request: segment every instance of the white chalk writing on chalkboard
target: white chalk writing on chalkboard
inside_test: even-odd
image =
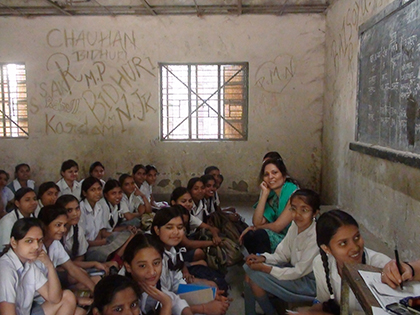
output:
[[[377,144],[399,150],[420,153],[420,53],[420,1],[410,1],[403,3],[396,1],[376,17],[362,25],[360,34],[359,73],[358,109],[358,140],[366,143]]]

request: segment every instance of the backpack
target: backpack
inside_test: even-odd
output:
[[[219,246],[212,246],[207,248],[206,257],[206,261],[209,267],[222,273],[222,274],[226,274],[227,272],[227,262],[228,258],[226,251],[223,247]]]
[[[219,229],[222,234],[233,241],[239,245],[239,240],[240,234],[238,230],[231,220],[229,219],[228,215],[227,215],[220,211],[216,211],[216,212],[211,213],[208,219],[208,224],[215,227]]]
[[[226,251],[227,257],[227,266],[231,266],[243,261],[244,257],[242,254],[241,249],[239,245],[228,238],[222,238],[222,242],[220,246]]]

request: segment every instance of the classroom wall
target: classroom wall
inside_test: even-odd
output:
[[[129,170],[136,163],[154,163],[160,171],[155,192],[169,194],[177,184],[185,185],[190,177],[202,174],[205,166],[216,164],[221,168],[226,180],[222,187],[223,194],[242,195],[257,195],[259,191],[257,178],[263,154],[269,150],[278,150],[282,154],[291,173],[307,187],[320,189],[322,112],[324,87],[325,27],[325,15],[300,15],[281,16],[192,16],[136,17],[130,16],[108,17],[74,17],[0,18],[0,62],[26,62],[29,109],[29,139],[1,139],[2,167],[11,172],[16,163],[27,162],[32,166],[34,179],[40,184],[44,180],[58,180],[61,162],[72,157],[80,164],[80,177],[85,177],[90,163],[99,159],[106,167],[107,176],[114,177]],[[249,141],[188,143],[184,142],[160,142],[159,137],[159,107],[158,62],[225,62],[249,61]]]
[[[399,245],[404,261],[418,256],[418,243],[420,239],[420,217],[418,213],[420,206],[420,190],[418,189],[420,180],[420,170],[369,156],[349,150],[349,142],[354,141],[355,128],[357,85],[358,27],[393,1],[387,0],[379,0],[375,1],[361,0],[350,1],[346,0],[338,0],[327,10],[326,23],[326,87],[324,111],[323,152],[322,174],[323,192],[324,200],[330,204],[335,204],[353,213],[358,220],[377,236],[393,248],[395,237],[399,238]]]

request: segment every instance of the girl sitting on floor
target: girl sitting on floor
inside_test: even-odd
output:
[[[68,220],[66,226],[66,231],[63,237],[63,245],[74,264],[84,269],[94,268],[105,271],[105,274],[108,274],[111,267],[118,267],[118,263],[114,261],[110,261],[103,263],[96,261],[85,261],[85,255],[89,246],[89,245],[86,239],[84,229],[79,224],[81,213],[78,199],[72,195],[63,195],[58,198],[56,204],[57,206],[66,209]]]
[[[313,260],[318,253],[316,243],[315,218],[318,213],[320,205],[320,199],[318,194],[308,188],[295,191],[290,198],[291,205],[290,210],[292,214],[293,221],[291,226],[282,242],[278,245],[274,253],[263,253],[259,255],[252,254],[247,257],[244,267],[246,272],[245,285],[245,314],[250,315],[255,315],[255,301],[257,300],[266,315],[273,315],[277,314],[268,297],[267,292],[277,297],[286,302],[312,302],[315,296],[316,291],[315,286],[315,279],[312,270],[312,264]]]
[[[300,311],[300,315],[307,314],[340,314],[341,280],[341,274],[344,263],[348,263],[365,264],[380,268],[383,268],[391,259],[385,255],[366,248],[364,246],[364,241],[360,233],[358,224],[351,215],[341,210],[336,209],[323,213],[319,218],[316,225],[317,239],[317,244],[320,249],[320,254],[314,259],[313,266],[313,270],[316,281],[316,302],[319,302],[308,310]],[[362,311],[362,310],[353,293],[350,293],[349,304],[349,312]]]
[[[13,225],[17,220],[21,218],[25,218],[34,217],[34,213],[38,205],[35,191],[31,188],[25,187],[18,190],[15,195],[15,209],[14,209],[0,220],[0,248],[10,243],[10,235]]]
[[[68,290],[62,291],[60,282],[54,267],[46,252],[42,250],[42,243],[43,237],[42,224],[38,219],[32,218],[20,219],[13,225],[10,238],[10,244],[6,246],[0,259],[0,267],[1,271],[0,276],[0,314],[15,315],[40,314],[51,315],[73,315],[76,308],[76,303],[75,296]],[[48,271],[48,276],[45,276],[35,263],[36,259],[44,264]],[[46,300],[42,305],[33,302],[36,291]]]
[[[130,231],[114,232],[107,231],[108,220],[110,219],[109,212],[100,201],[102,197],[102,187],[99,179],[92,177],[88,177],[83,181],[82,188],[82,200],[80,203],[80,207],[82,215],[80,222],[86,234],[86,238],[89,244],[88,250],[86,253],[86,259],[89,261],[97,261],[104,262],[113,258],[119,261],[120,265],[123,262],[119,259],[124,251],[124,248],[133,235]]]
[[[27,187],[31,188],[35,190],[35,183],[34,181],[30,179],[31,173],[30,167],[27,163],[22,163],[15,166],[15,178],[8,186],[14,194],[18,190],[23,187]]]
[[[124,264],[125,270],[121,270],[125,275],[133,279],[141,288],[142,293],[141,300],[141,311],[143,314],[176,315],[193,315],[190,309],[187,302],[174,293],[171,292],[161,286],[160,281],[162,270],[162,259],[164,249],[162,243],[157,239],[151,235],[145,234],[137,234],[128,244],[124,252]]]

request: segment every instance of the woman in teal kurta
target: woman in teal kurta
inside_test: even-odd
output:
[[[241,235],[240,240],[250,253],[274,252],[277,246],[283,239],[287,232],[292,220],[292,215],[290,211],[284,211],[289,209],[289,199],[292,194],[298,187],[294,180],[288,175],[286,167],[282,159],[268,159],[263,164],[260,174],[262,181],[260,185],[261,191],[258,203],[254,205],[253,226],[248,227]]]

